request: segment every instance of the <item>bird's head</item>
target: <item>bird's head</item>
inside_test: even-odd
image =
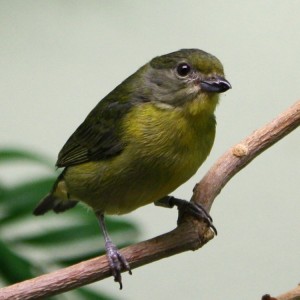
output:
[[[223,67],[221,63],[215,56],[198,49],[183,49],[172,53],[156,57],[147,64],[142,69],[143,84],[141,86],[143,94],[151,101],[155,102],[158,106],[168,108],[180,108],[188,105],[195,100],[199,102],[212,102],[207,104],[214,108],[218,101],[218,94],[226,91],[231,88],[230,83],[225,79]]]

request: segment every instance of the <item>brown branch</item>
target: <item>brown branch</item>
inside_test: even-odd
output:
[[[300,300],[300,283],[297,287],[285,293],[280,295],[281,296],[276,297],[277,300]]]
[[[253,133],[239,144],[230,149],[222,155],[200,182],[196,185],[192,199],[194,202],[202,203],[209,211],[214,200],[228,181],[239,171],[252,161],[255,157],[278,141],[300,125],[300,100],[267,125]],[[72,266],[0,289],[0,299],[20,299],[24,300],[29,299],[35,299],[52,296],[102,279],[111,276],[106,256],[101,256]],[[189,250],[196,250],[213,238],[213,233],[207,228],[206,224],[187,217],[177,228],[170,232],[154,238],[125,248],[121,250],[122,254],[127,258],[132,268],[138,267],[163,258]]]
[[[194,190],[193,200],[203,205],[208,210],[210,210],[214,200],[226,184],[233,176],[247,165],[256,157],[295,129],[300,125],[300,100],[289,108],[272,121],[261,128],[255,131],[249,136],[238,144],[233,147],[223,154],[216,162],[203,178],[196,186]]]
[[[262,299],[263,300],[300,300],[300,283],[297,287],[285,293],[280,295],[275,298],[272,297],[268,294],[263,296]]]

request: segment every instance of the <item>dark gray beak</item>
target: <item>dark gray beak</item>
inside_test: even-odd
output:
[[[206,92],[209,92],[222,93],[228,90],[229,89],[231,89],[231,84],[224,78],[220,76],[216,76],[203,80],[200,81],[200,85],[202,90]]]

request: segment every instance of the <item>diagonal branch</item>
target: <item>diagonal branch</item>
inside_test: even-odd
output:
[[[241,142],[234,146],[222,155],[216,162],[203,178],[196,186],[194,190],[193,200],[203,205],[209,211],[215,198],[230,179],[237,173],[250,163],[257,156],[294,130],[300,125],[300,100],[289,108],[272,121],[261,128],[255,131]]]
[[[222,155],[194,189],[193,201],[200,203],[209,211],[216,197],[229,180],[261,153],[295,129],[300,125],[300,101],[298,101],[275,119],[260,129],[254,132],[244,140],[230,149]],[[48,297],[85,285],[111,276],[109,267],[106,256],[101,256],[72,266],[0,289],[0,300],[9,299],[37,299],[43,297]],[[151,239],[122,249],[121,253],[126,257],[132,268],[138,267],[172,255],[180,253],[189,250],[195,250],[201,247],[213,238],[213,233],[207,228],[206,224],[187,217],[177,228],[172,231]]]

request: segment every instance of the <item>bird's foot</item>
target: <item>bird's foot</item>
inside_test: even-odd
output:
[[[173,197],[174,196],[167,196],[154,203],[157,205],[172,208],[172,207],[177,206],[178,210],[178,218],[177,222],[179,225],[182,221],[185,215],[190,215],[200,220],[204,220],[217,236],[217,230],[215,226],[213,225],[213,221],[211,217],[207,211],[206,211],[202,205]]]
[[[131,276],[132,274],[131,269],[129,264],[125,258],[119,251],[115,245],[110,241],[105,242],[106,252],[111,270],[114,278],[114,281],[119,283],[120,287],[121,290],[122,288],[122,282],[121,271],[124,270],[128,271]]]

